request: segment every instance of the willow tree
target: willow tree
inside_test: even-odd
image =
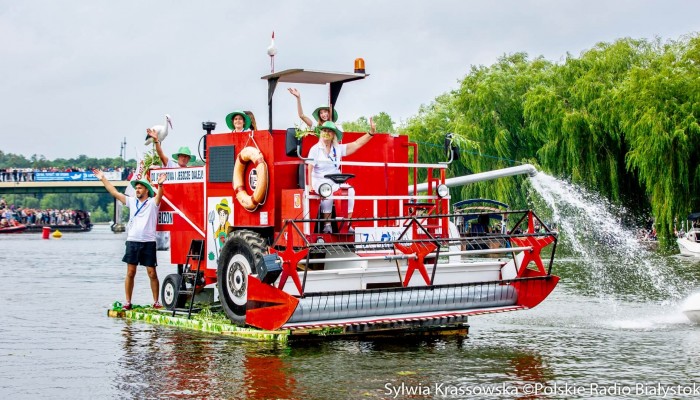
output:
[[[694,35],[675,42],[621,39],[612,43],[600,43],[576,57],[569,55],[562,64],[554,64],[539,58],[531,60],[523,53],[502,57],[494,65],[473,67],[456,90],[442,95],[427,106],[422,106],[417,116],[410,119],[403,130],[424,147],[422,162],[443,159],[441,142],[446,132],[453,132],[465,156],[450,168],[454,176],[506,167],[518,162],[530,162],[553,174],[596,191],[615,203],[634,207],[636,212],[650,209],[662,240],[669,244],[675,222],[690,211],[700,211],[700,129],[698,123],[700,112],[700,36]],[[492,197],[519,206],[525,202],[524,192],[518,187],[521,181],[509,179],[470,185],[452,193],[456,200],[467,197]]]
[[[548,78],[551,63],[540,58],[529,62],[525,53],[518,53],[513,55],[501,57],[495,65],[488,67],[473,67],[470,72],[462,81],[458,90],[441,96],[428,106],[423,106],[416,117],[409,120],[404,130],[415,140],[433,146],[424,146],[422,153],[425,160],[444,159],[442,144],[445,133],[452,132],[463,153],[461,158],[450,167],[449,175],[456,176],[513,166],[514,162],[532,162],[540,143],[532,138],[523,116],[523,100],[531,87]],[[453,193],[455,199],[478,197],[497,198],[516,206],[525,204],[525,191],[519,189],[522,179],[509,179],[468,185]]]
[[[627,183],[637,179],[627,175],[624,159],[627,150],[620,126],[617,100],[619,87],[625,80],[632,67],[645,64],[651,56],[647,42],[624,39],[611,44],[600,43],[577,58],[569,55],[565,63],[556,67],[553,74],[554,79],[546,85],[539,85],[525,98],[525,116],[533,134],[545,143],[537,154],[537,158],[545,169],[560,177],[565,177],[574,183],[593,189],[617,203],[628,190],[639,191],[638,186],[627,187]]]
[[[700,117],[700,36],[686,41],[673,42],[660,46],[659,55],[647,65],[632,68],[629,77],[620,88],[617,99],[621,128],[625,133],[630,149],[626,156],[627,166],[638,173],[649,199],[657,230],[663,239],[672,237],[675,222],[699,205],[698,194],[700,175],[700,127],[697,122]]]
[[[413,141],[419,145],[419,162],[426,163],[432,163],[447,160],[443,149],[443,145],[446,134],[451,133],[457,133],[454,138],[454,142],[461,150],[475,150],[479,145],[468,139],[466,134],[458,128],[455,120],[460,114],[456,108],[455,93],[447,93],[437,97],[431,104],[421,106],[417,115],[409,119],[400,131],[409,135]],[[462,162],[454,162],[448,172],[448,176],[459,176],[471,173]],[[425,181],[427,174],[427,170],[418,170],[418,181]]]

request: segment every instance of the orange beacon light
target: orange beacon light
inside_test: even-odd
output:
[[[354,72],[357,73],[365,73],[365,62],[363,58],[356,58],[354,62]]]

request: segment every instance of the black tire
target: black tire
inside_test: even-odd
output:
[[[175,308],[182,308],[186,304],[187,296],[180,296],[180,290],[182,282],[182,277],[177,274],[168,274],[164,280],[161,289],[161,298],[162,304],[166,309],[171,310]]]
[[[263,255],[266,254],[265,241],[258,233],[248,230],[238,230],[229,235],[220,256],[217,272],[217,284],[220,302],[226,314],[233,323],[240,325],[245,325],[248,281],[248,275],[257,275],[257,266],[262,260]]]

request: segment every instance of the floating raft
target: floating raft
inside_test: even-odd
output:
[[[440,319],[408,322],[380,321],[342,326],[325,325],[321,326],[270,331],[249,327],[242,327],[225,322],[217,321],[208,321],[200,315],[189,319],[181,315],[172,316],[172,311],[155,310],[151,308],[139,308],[131,310],[122,310],[118,308],[108,310],[107,315],[113,318],[120,318],[160,325],[177,327],[210,333],[232,336],[247,340],[258,341],[272,341],[285,343],[293,341],[323,340],[327,339],[356,337],[375,338],[405,336],[448,336],[459,335],[464,336],[468,334],[469,327],[466,316],[446,326]]]
[[[241,327],[229,323],[225,323],[214,321],[210,321],[194,318],[189,319],[184,316],[172,316],[172,311],[159,311],[148,308],[143,309],[123,310],[118,310],[110,309],[107,313],[109,317],[131,319],[129,320],[140,321],[159,325],[179,327],[203,332],[220,334],[239,337],[244,339],[258,341],[270,341],[287,342],[290,333],[288,330],[268,331],[252,328]]]

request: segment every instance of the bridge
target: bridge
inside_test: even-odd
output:
[[[107,193],[101,181],[93,180],[95,181],[53,181],[13,182],[0,182],[0,195],[13,194],[28,194],[41,195],[49,193],[65,193],[69,194],[82,193]],[[122,180],[110,181],[117,189],[123,192],[123,189],[127,187],[130,181]]]

